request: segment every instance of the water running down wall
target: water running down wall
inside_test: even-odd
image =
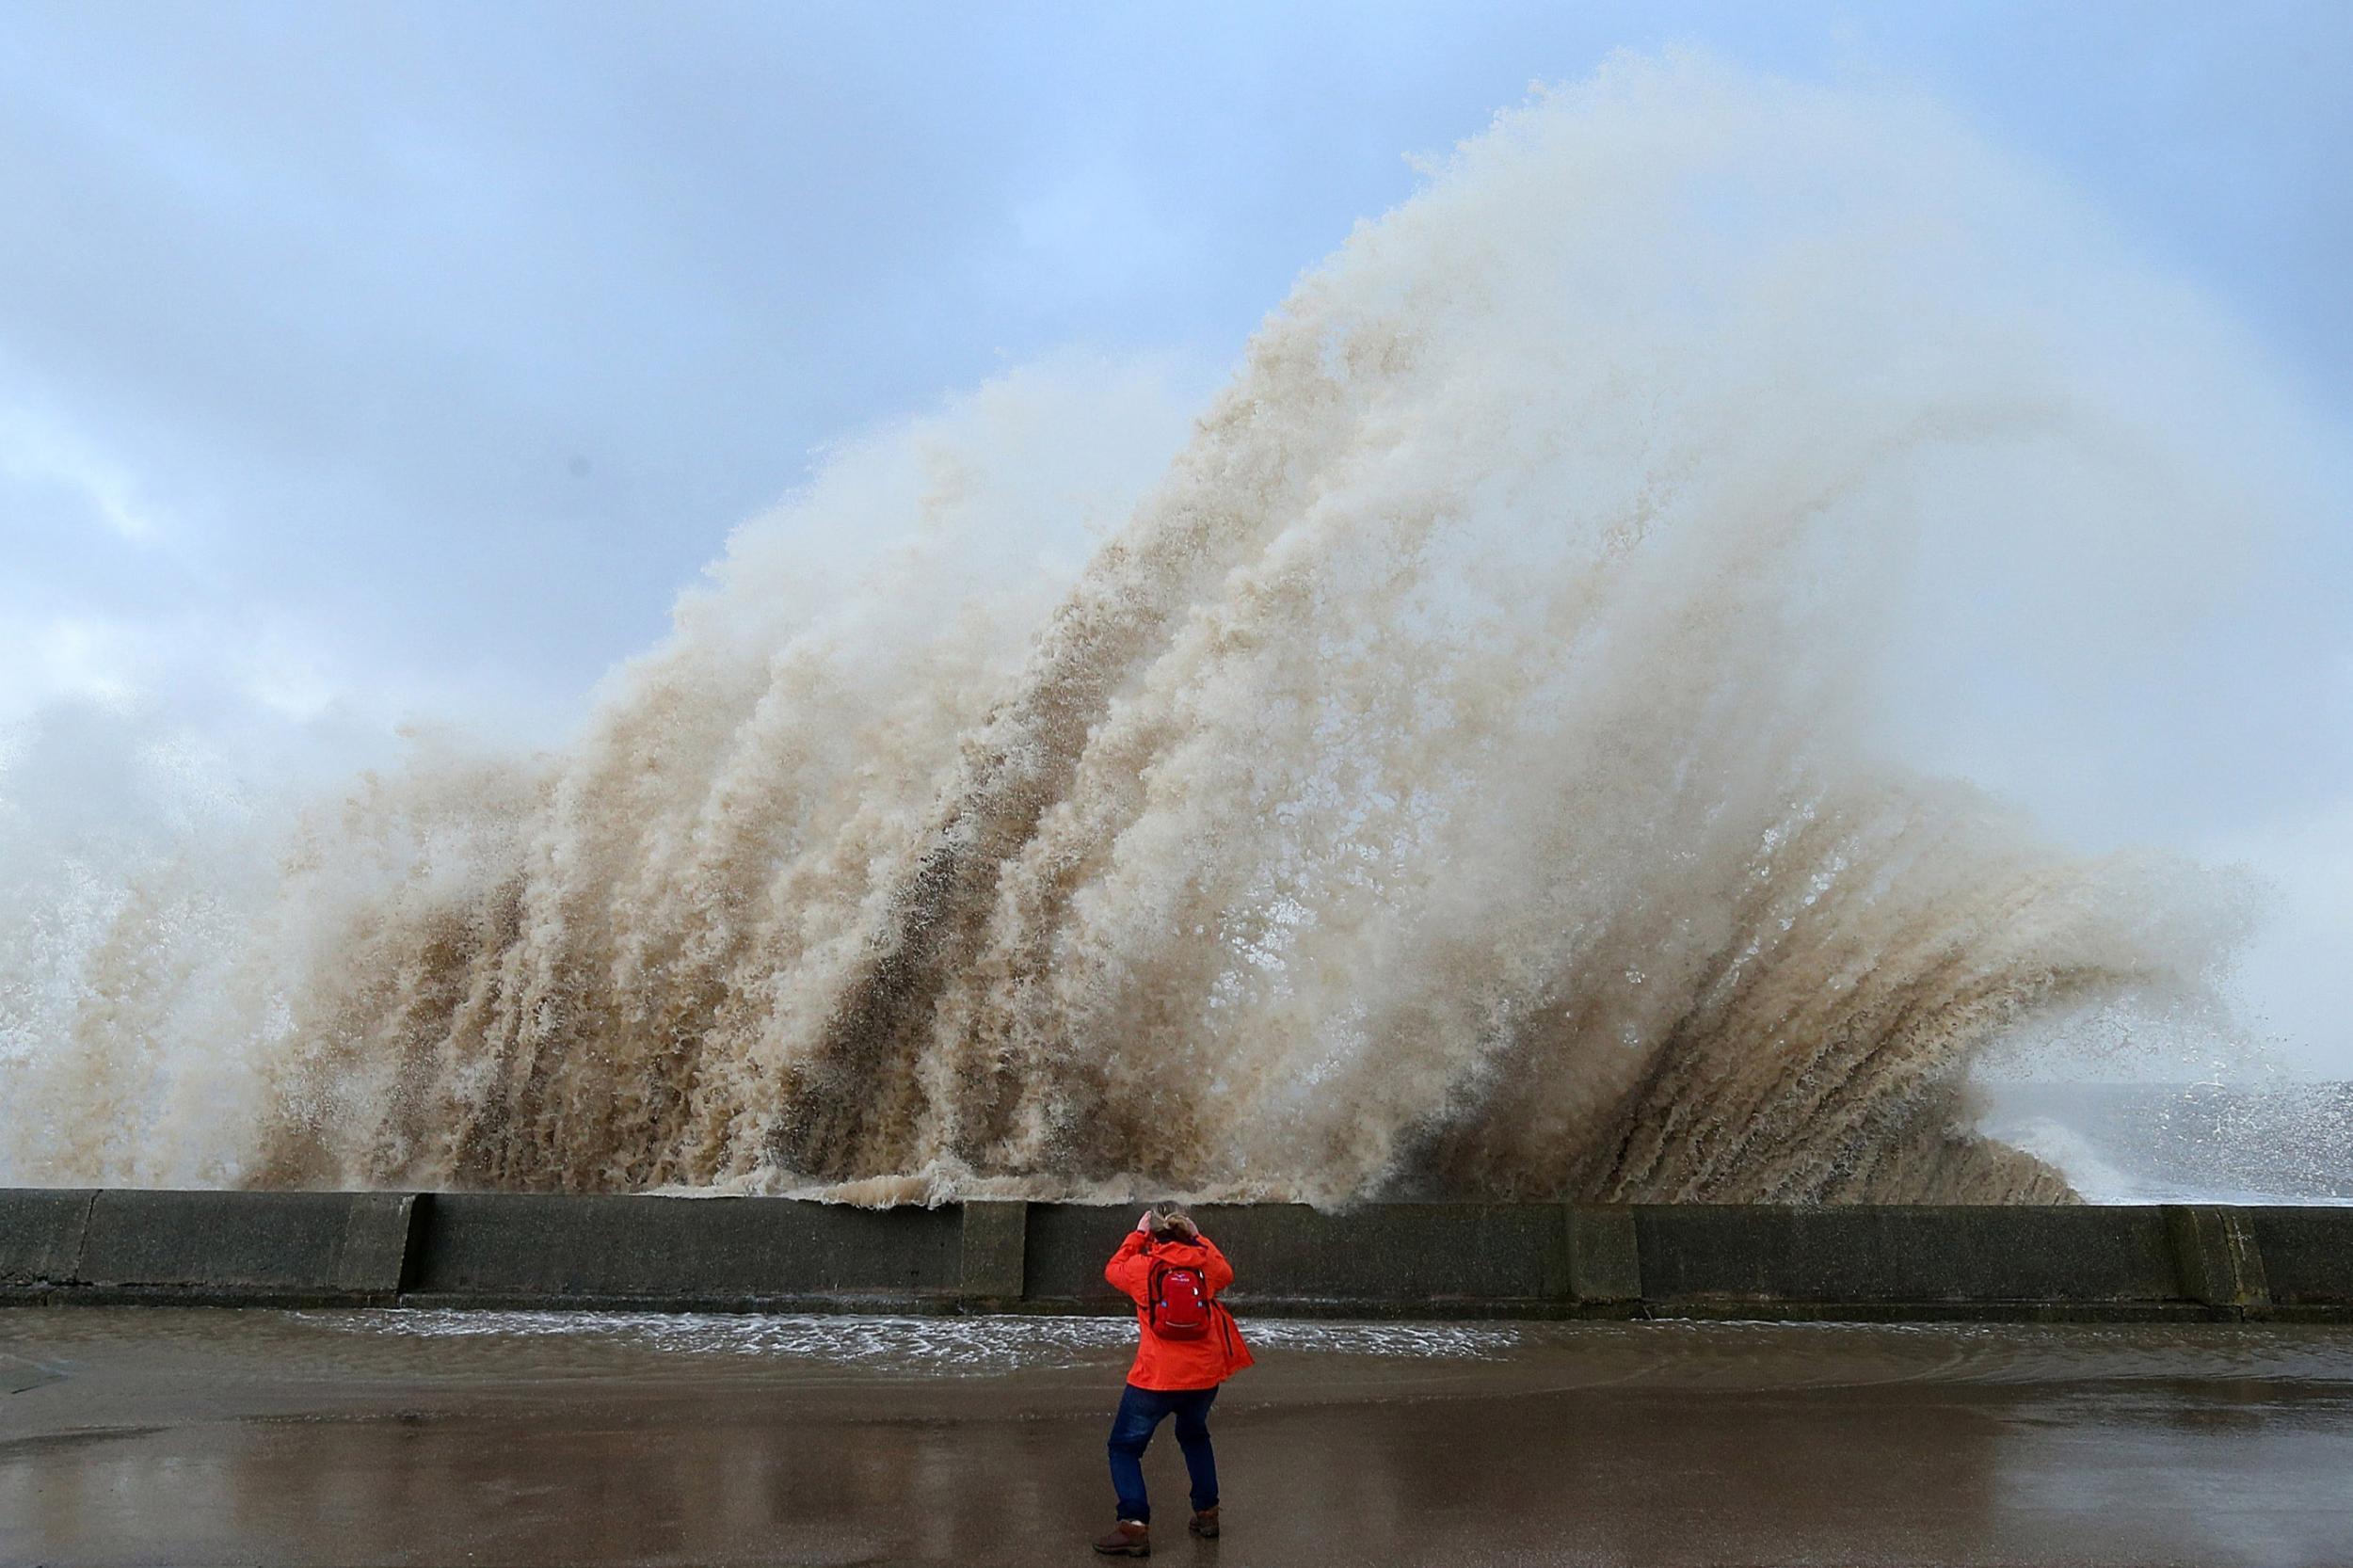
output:
[[[307,816],[232,873],[196,852],[143,874],[10,994],[4,1172],[15,1181],[614,1191],[722,1187],[861,1200],[1183,1194],[1337,1203],[1375,1194],[1656,1201],[2056,1201],[2070,1194],[2056,1171],[1970,1132],[1964,1077],[1982,1051],[2105,1006],[2199,1013],[2236,926],[2233,899],[2161,856],[2069,857],[1974,788],[1908,767],[1880,721],[1903,675],[1914,584],[1985,536],[2036,543],[2016,569],[2037,580],[2204,537],[2247,494],[2151,389],[2211,345],[2043,191],[1930,111],[1670,63],[1628,62],[1500,120],[1297,284],[1170,458],[1154,394],[1129,374],[1066,363],[1016,375],[909,430],[851,448],[776,521],[745,529],[664,644],[615,676],[578,744],[549,759],[425,763]],[[817,544],[853,531],[902,541],[845,586]],[[1059,572],[1022,541],[1111,525],[1083,566]]]

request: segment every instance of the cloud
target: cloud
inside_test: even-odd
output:
[[[81,441],[22,409],[0,408],[0,493],[61,489],[81,500],[91,519],[125,541],[143,544],[154,541],[165,531],[124,472]]]

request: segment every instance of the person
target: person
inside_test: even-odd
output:
[[[1254,1362],[1232,1314],[1217,1297],[1234,1280],[1234,1268],[1179,1205],[1162,1204],[1146,1209],[1106,1266],[1106,1279],[1136,1304],[1140,1343],[1108,1441],[1109,1463],[1117,1502],[1117,1526],[1093,1544],[1104,1555],[1148,1556],[1150,1510],[1140,1462],[1160,1420],[1172,1416],[1191,1482],[1192,1534],[1209,1539],[1219,1536],[1219,1489],[1207,1417],[1222,1383]]]

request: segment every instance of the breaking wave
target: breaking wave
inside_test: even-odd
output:
[[[1971,1133],[1965,1075],[1987,1046],[2121,997],[2196,1006],[2231,940],[2230,897],[2164,857],[2064,856],[1973,787],[1907,766],[1883,720],[1906,697],[1924,575],[1966,557],[1999,586],[2213,543],[2246,502],[2227,466],[2153,388],[2218,353],[2179,296],[2113,257],[2091,223],[1928,106],[1670,61],[1629,60],[1504,116],[1298,283],[1189,429],[1151,374],[1071,358],[1013,374],[926,419],[840,450],[805,494],[741,532],[663,645],[612,677],[582,738],[554,757],[435,757],[226,849],[182,848],[12,936],[1,1163],[14,1180],[821,1192],[856,1201],[1137,1193],[1343,1201],[1378,1193],[1736,1200],[2060,1200],[2052,1168]],[[1992,643],[2013,634],[2016,601],[1996,594],[1953,623]]]

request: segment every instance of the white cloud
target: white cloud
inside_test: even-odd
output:
[[[20,722],[58,702],[82,702],[120,711],[135,701],[140,687],[141,643],[150,637],[139,629],[119,622],[70,617],[18,628],[15,635],[0,646],[0,723]]]
[[[0,407],[0,477],[20,485],[54,485],[65,487],[87,500],[88,511],[118,537],[137,544],[154,543],[168,532],[162,519],[124,468],[102,455],[95,446],[55,423],[21,407]]]

